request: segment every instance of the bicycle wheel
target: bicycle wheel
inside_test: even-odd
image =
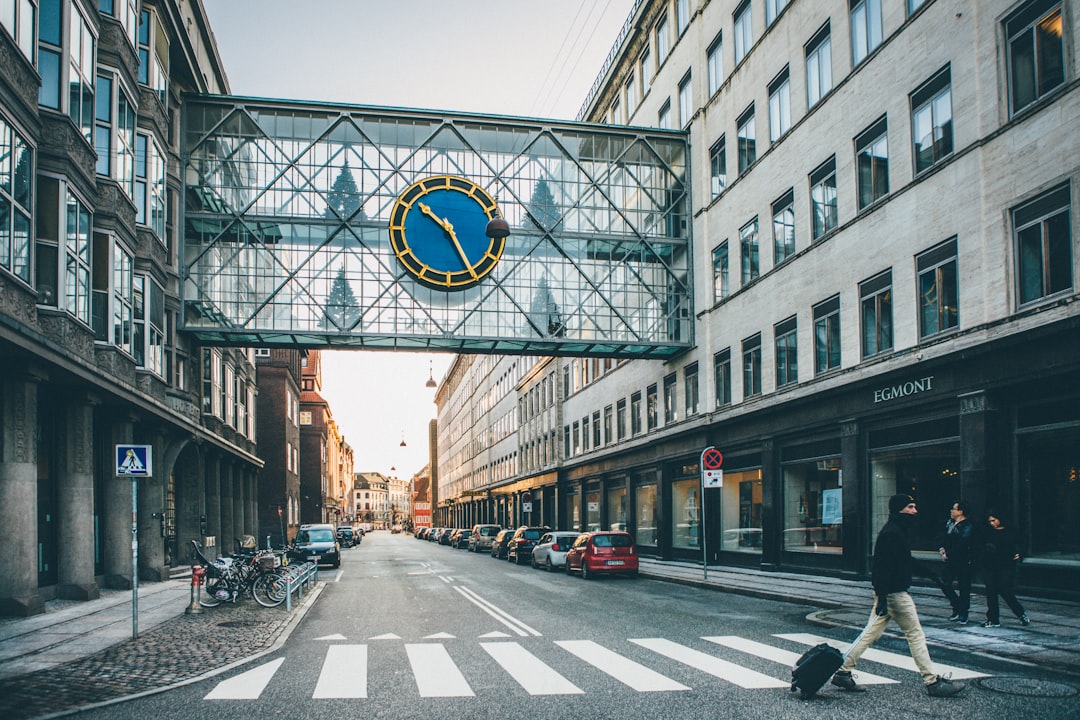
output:
[[[286,578],[277,573],[266,573],[259,576],[252,585],[252,595],[259,604],[264,607],[274,607],[284,602],[287,592]]]
[[[211,608],[216,607],[222,603],[223,599],[217,596],[218,592],[227,591],[227,584],[220,578],[208,578],[201,586],[198,600],[200,605],[204,607]]]

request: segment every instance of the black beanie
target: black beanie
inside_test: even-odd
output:
[[[896,494],[889,498],[889,510],[890,514],[899,514],[906,506],[915,501],[910,495],[904,494]]]

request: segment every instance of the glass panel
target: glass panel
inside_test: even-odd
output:
[[[961,497],[959,444],[953,441],[924,447],[870,452],[871,508],[870,527],[881,528],[888,519],[888,499],[896,493],[910,494],[915,500],[919,511],[913,532],[909,534],[912,550],[933,552],[936,558],[940,542],[940,535],[952,504]]]
[[[655,484],[635,487],[635,544],[656,547],[658,544],[659,515],[657,505],[657,488]]]
[[[672,496],[672,531],[671,542],[673,548],[698,549],[700,545],[701,499],[700,495],[701,487],[699,478],[671,482],[671,488]]]
[[[839,554],[842,550],[842,535],[843,525],[840,457],[829,458],[785,465],[783,470],[784,482],[784,527],[783,546],[785,550],[791,551]]]
[[[761,469],[725,472],[721,504],[721,546],[723,551],[760,553],[762,545],[762,504],[763,490]]]

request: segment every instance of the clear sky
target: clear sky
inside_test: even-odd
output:
[[[575,118],[634,4],[634,0],[303,0],[203,0],[234,95],[570,119]],[[434,391],[424,386],[431,372],[439,382],[450,364],[452,355],[324,351],[324,395],[348,443],[354,448],[356,471],[376,471],[408,478],[427,463],[427,422],[435,416]]]

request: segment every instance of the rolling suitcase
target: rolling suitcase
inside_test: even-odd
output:
[[[801,691],[803,698],[810,698],[819,691],[822,687],[842,665],[844,658],[843,654],[837,649],[826,643],[821,643],[806,651],[798,660],[792,670],[791,692]]]

